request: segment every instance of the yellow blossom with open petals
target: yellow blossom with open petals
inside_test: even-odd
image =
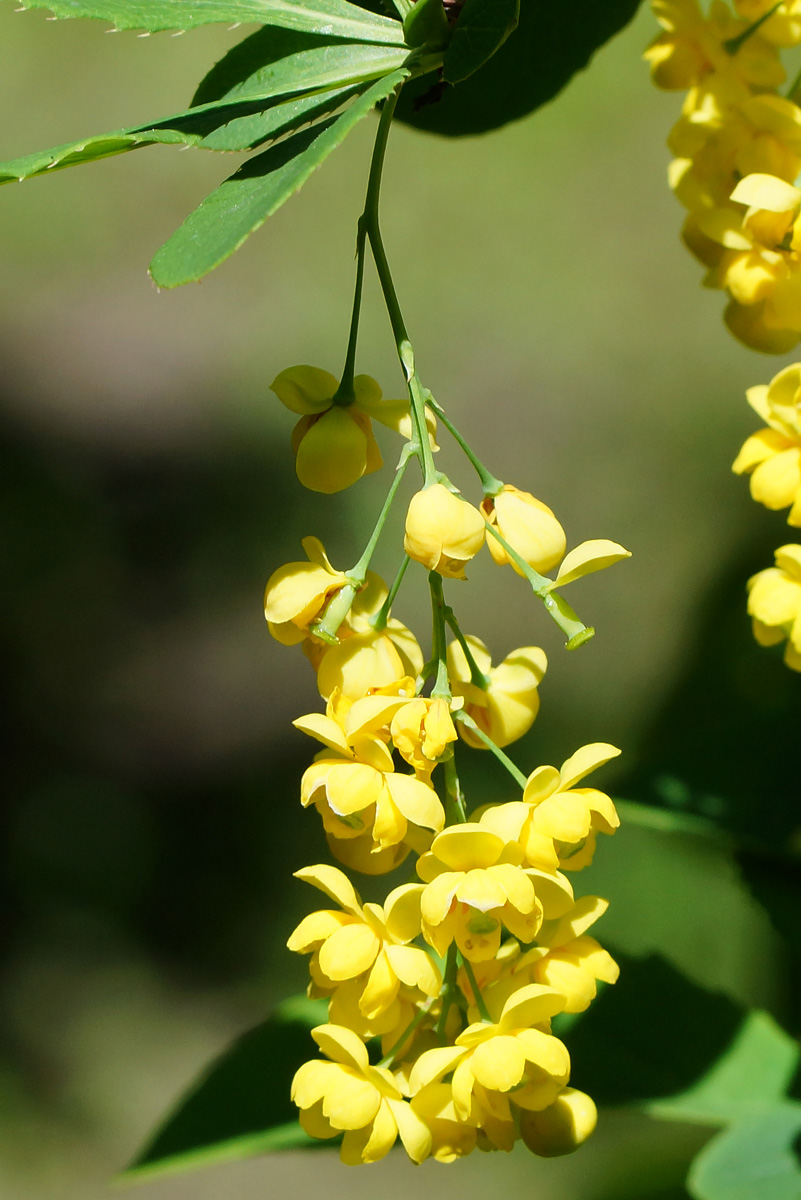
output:
[[[739,16],[750,24],[760,21],[759,34],[767,41],[781,47],[797,46],[801,41],[801,0],[786,0],[777,7],[775,0],[735,0],[735,8]]]
[[[563,915],[573,904],[572,889],[564,876],[521,867],[523,852],[518,843],[509,841],[476,823],[465,823],[450,826],[434,838],[430,850],[418,860],[417,871],[424,884],[419,895],[423,936],[441,956],[455,940],[461,953],[472,962],[480,962],[494,957],[499,948],[503,927],[525,943],[533,941],[545,915],[555,917]]]
[[[562,764],[561,770],[548,766],[539,767],[527,779],[522,804],[531,806],[531,827],[537,833],[553,839],[557,846],[562,869],[580,870],[592,860],[596,832],[611,834],[620,823],[613,803],[607,795],[593,788],[577,788],[573,786],[595,769],[619,755],[619,749],[605,743],[594,743],[583,747]]]
[[[456,1038],[455,1045],[424,1051],[416,1061],[409,1076],[412,1095],[453,1072],[451,1084],[454,1110],[457,1118],[479,1127],[488,1125],[493,1120],[511,1123],[515,1109],[538,1111],[552,1104],[569,1079],[570,1061],[565,1045],[549,1032],[550,1018],[562,1011],[564,997],[552,988],[529,984],[511,996],[504,1006],[499,1021],[494,1024],[483,1021],[472,1024]]]
[[[292,434],[298,478],[309,489],[328,494],[344,489],[382,466],[382,458],[372,431],[371,417],[408,436],[406,429],[410,424],[409,401],[384,401],[378,382],[366,375],[356,376],[353,381],[354,398],[348,403],[333,402],[339,383],[335,376],[326,371],[310,366],[297,366],[281,371],[270,387],[285,406],[301,416]]]
[[[416,493],[412,498],[406,516],[404,548],[409,556],[444,577],[464,579],[465,564],[479,552],[484,540],[484,520],[480,512],[473,506],[439,482]]]
[[[352,1030],[328,1023],[312,1029],[312,1035],[328,1059],[310,1060],[300,1067],[292,1080],[291,1099],[299,1107],[301,1127],[312,1137],[327,1139],[344,1133],[340,1155],[344,1164],[353,1165],[378,1161],[388,1153],[399,1136],[410,1158],[418,1163],[428,1157],[431,1147],[431,1134],[427,1126],[403,1096],[391,1072],[385,1068],[371,1066],[365,1046]]]
[[[698,83],[711,73],[727,76],[744,85],[766,88],[778,87],[783,81],[785,73],[774,47],[755,32],[745,41],[736,55],[729,54],[724,43],[742,33],[751,22],[735,18],[723,0],[713,0],[708,17],[702,12],[696,0],[652,0],[653,11],[664,30],[642,56],[650,62],[653,82],[659,87],[667,89],[685,89]]]
[[[476,665],[486,680],[486,687],[474,682],[464,649],[457,640],[449,644],[447,652],[448,673],[454,691],[463,697],[465,713],[501,748],[521,738],[531,727],[540,708],[538,688],[547,668],[547,657],[540,647],[524,647],[514,650],[497,666],[493,668],[490,654],[483,642],[469,634],[465,638]],[[461,737],[474,748],[484,748],[484,744],[477,735],[464,725],[460,725]]]
[[[746,440],[732,467],[737,474],[751,472],[750,488],[753,499],[774,511],[789,506],[788,524],[801,527],[801,364],[793,364],[777,374],[769,385],[750,388],[747,393],[748,401],[768,426]]]
[[[295,871],[295,876],[319,888],[340,906],[338,910],[320,910],[305,917],[290,936],[287,945],[290,950],[314,955],[310,971],[318,994],[330,995],[343,983],[350,981],[357,985],[350,991],[362,1017],[372,1021],[388,1011],[396,1000],[402,984],[430,1000],[439,994],[441,979],[439,970],[426,950],[408,944],[412,937],[400,938],[390,932],[384,907],[371,903],[364,904],[343,872],[325,863]],[[386,901],[386,910],[391,912],[394,899],[392,892]]]
[[[566,548],[566,538],[563,528],[550,508],[530,493],[506,484],[501,492],[482,501],[481,508],[491,528],[497,531],[519,556],[538,573],[547,573],[562,559]],[[517,574],[523,575],[521,568],[510,557],[489,528],[486,533],[487,544],[494,561],[500,565],[510,564]]]
[[[784,657],[785,664],[794,670],[801,671],[801,545],[788,544],[775,551],[776,566],[759,572],[748,581],[748,612],[753,621],[753,632],[758,644],[765,646],[775,645],[787,639]]]

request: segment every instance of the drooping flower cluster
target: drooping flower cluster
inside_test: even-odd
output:
[[[431,464],[433,421],[406,407],[408,442],[377,532],[409,458],[417,456],[424,466],[424,484],[407,505],[403,566],[391,590],[367,568],[377,534],[349,573],[334,569],[316,537],[303,540],[307,558],[276,569],[265,588],[265,612],[272,635],[286,646],[301,645],[314,670],[325,707],[293,722],[321,746],[301,780],[301,804],[318,812],[337,867],[320,862],[295,874],[327,896],[328,905],[305,916],[288,940],[289,949],[309,955],[310,995],[328,1000],[328,1022],[312,1030],[322,1056],[304,1063],[295,1075],[292,1092],[304,1130],[315,1138],[340,1138],[344,1163],[376,1162],[400,1139],[411,1159],[449,1161],[478,1149],[510,1149],[519,1139],[540,1156],[572,1151],[593,1131],[596,1115],[592,1099],[570,1087],[570,1055],[550,1025],[559,1014],[583,1012],[596,994],[597,982],[614,983],[617,965],[588,932],[607,906],[598,896],[575,897],[569,875],[591,862],[598,833],[611,834],[619,823],[612,800],[583,780],[620,752],[606,743],[582,747],[562,765],[521,774],[501,750],[524,736],[536,718],[547,658],[537,645],[512,650],[496,667],[484,642],[462,631],[444,596],[443,579],[465,579],[465,568],[487,541],[493,560],[523,575],[573,646],[592,636],[555,589],[628,556],[623,547],[605,540],[585,542],[566,555],[566,537],[552,510],[528,493],[494,480],[469,453],[484,483],[484,501],[475,508]],[[274,387],[285,404],[307,414],[311,394],[321,416],[296,439],[301,479],[303,442],[312,435],[323,464],[344,451],[335,379],[298,367],[279,376]],[[454,756],[459,734],[470,746],[494,752],[515,777],[518,794],[468,814]],[[409,559],[428,568],[434,620],[433,646],[427,662],[413,633],[391,615],[391,606]],[[363,901],[345,871],[382,876],[412,856],[412,874],[390,891],[382,904]],[[341,411],[364,433],[365,396],[381,397],[356,379],[354,400]],[[312,488],[329,479],[334,468],[316,466]]]
[[[797,80],[782,94],[785,75],[780,50],[801,44],[801,10],[795,0],[734,0],[735,15],[723,0],[713,0],[706,15],[696,0],[651,0],[663,31],[645,53],[658,87],[687,90],[681,116],[667,140],[674,157],[669,170],[670,185],[688,213],[682,235],[687,246],[706,268],[705,286],[726,290],[730,298],[724,317],[730,330],[749,346],[767,352],[784,353],[801,339],[801,191],[795,186],[801,167],[801,113]]]

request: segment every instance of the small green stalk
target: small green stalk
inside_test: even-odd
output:
[[[409,1023],[399,1038],[379,1062],[376,1066],[387,1068],[393,1066],[395,1060],[409,1036],[419,1025],[428,1014],[432,1005],[430,1002],[419,1009],[412,1020]]]
[[[527,781],[526,777],[505,753],[478,725],[465,710],[460,710],[454,715],[454,720],[463,725],[482,741],[485,745],[502,764],[519,785],[521,788],[525,788]]]
[[[490,687],[490,679],[480,670],[468,643],[460,627],[452,608],[446,604],[444,614],[446,623],[453,632],[463,651],[471,674],[471,684],[485,691]]]
[[[409,556],[405,555],[397,572],[390,588],[386,599],[378,612],[370,620],[371,627],[378,632],[383,631],[386,627],[394,601],[410,562]]]
[[[491,474],[474,453],[472,449],[446,415],[444,411],[431,394],[427,391],[426,400],[429,407],[453,437],[463,451],[478,475],[484,494],[493,497],[499,494],[504,488],[504,483]]]
[[[310,626],[310,633],[330,644],[337,644],[337,631],[349,612],[357,593],[364,585],[369,564],[382,532],[392,504],[409,461],[414,455],[413,447],[408,443],[403,447],[393,480],[370,538],[360,559],[347,574],[348,583],[336,593],[328,605],[322,617]]]
[[[722,43],[724,49],[730,56],[734,56],[748,39],[782,6],[783,0],[779,0],[759,18],[738,35],[732,38],[728,39]]]
[[[358,221],[357,230],[356,255],[357,263],[356,279],[346,359],[340,383],[332,399],[333,405],[349,406],[355,400],[354,379],[355,365],[362,297],[365,263],[365,253],[367,232],[363,214]]]
[[[432,605],[432,649],[431,664],[436,667],[436,676],[431,698],[442,698],[450,702],[452,696],[447,668],[446,650],[445,617],[446,606],[444,600],[442,577],[435,571],[429,571],[429,582]]]
[[[443,760],[444,777],[446,797],[445,799],[446,825],[461,824],[467,821],[464,797],[456,769],[455,756],[452,752],[450,757]]]
[[[460,955],[461,961],[468,979],[481,1019],[486,1023],[493,1024],[492,1020],[476,980],[472,965],[464,955]]]
[[[456,979],[458,970],[457,951],[457,946],[453,942],[448,950],[443,981],[443,987],[441,992],[442,1004],[440,1014],[435,1029],[436,1034],[440,1041],[444,1041],[446,1024],[450,1009],[455,1001],[457,988]]]
[[[595,633],[594,628],[585,626],[563,598],[551,590],[554,585],[553,581],[535,571],[511,546],[495,527],[485,520],[487,530],[499,543],[529,581],[535,594],[542,600],[547,612],[567,637],[566,648],[570,650],[576,649],[592,638]]]

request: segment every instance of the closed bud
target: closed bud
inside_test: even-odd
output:
[[[565,532],[551,509],[532,495],[511,485],[506,485],[496,497],[486,497],[481,506],[488,522],[526,563],[536,571],[543,574],[552,569],[564,556],[566,548]],[[515,571],[522,575],[522,571],[491,532],[487,530],[486,539],[493,558],[500,566],[510,563]]]
[[[464,579],[464,566],[478,552],[483,542],[485,526],[481,513],[473,506],[438,483],[420,491],[411,499],[406,520],[404,547],[408,555],[429,569],[436,571],[444,577]]]
[[[593,1132],[597,1122],[597,1109],[591,1097],[580,1091],[569,1087],[564,1089],[555,1102],[540,1111],[522,1111],[520,1117],[520,1130],[523,1141],[529,1150],[541,1157],[555,1157],[574,1152]]]

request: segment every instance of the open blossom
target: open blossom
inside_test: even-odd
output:
[[[491,528],[486,533],[487,544],[494,561],[500,565],[510,564],[517,574],[522,574],[521,568],[508,555],[505,549],[490,530],[496,530],[520,557],[537,572],[547,573],[564,557],[566,546],[565,532],[550,508],[530,493],[506,484],[501,492],[482,501],[481,508]]]
[[[575,784],[597,768],[620,754],[619,749],[606,743],[594,743],[583,747],[562,764],[561,770],[548,766],[539,767],[529,776],[523,795],[523,803],[531,807],[531,826],[535,832],[553,839],[559,850],[560,865],[565,869],[579,870],[592,859],[596,832],[612,834],[620,822],[613,803],[607,795],[593,788],[575,788]]]
[[[712,73],[719,73],[744,86],[777,87],[784,81],[784,70],[774,48],[760,37],[761,30],[748,38],[735,56],[727,52],[723,42],[740,34],[751,24],[751,20],[736,20],[723,0],[713,0],[708,18],[703,14],[696,0],[652,0],[653,10],[664,30],[643,55],[650,62],[654,84],[664,89],[684,89],[700,83]]]
[[[344,489],[382,466],[382,458],[372,431],[372,418],[408,437],[411,433],[408,401],[383,400],[381,389],[376,381],[367,375],[356,376],[353,381],[354,398],[349,404],[333,403],[339,384],[335,376],[319,368],[308,366],[296,366],[282,371],[273,382],[271,389],[286,407],[301,416],[292,434],[298,479],[309,489],[330,494]]]
[[[801,364],[793,364],[777,374],[768,386],[757,386],[749,389],[747,395],[750,405],[763,419],[768,427],[747,438],[733,465],[735,473],[751,473],[750,488],[753,499],[773,510],[789,507],[788,524],[801,527]]]
[[[529,730],[537,715],[540,703],[538,689],[547,667],[546,653],[539,647],[524,647],[514,650],[497,666],[493,667],[489,651],[481,640],[468,634],[465,639],[478,669],[485,678],[485,687],[474,683],[464,649],[458,641],[451,642],[447,650],[448,673],[453,691],[463,697],[463,709],[497,746],[503,747],[519,739]],[[484,748],[484,744],[477,735],[464,725],[459,725],[462,739],[475,748]]]
[[[419,1163],[427,1157],[431,1148],[431,1135],[428,1127],[403,1096],[394,1077],[388,1069],[370,1065],[366,1047],[352,1030],[332,1024],[317,1026],[311,1033],[327,1058],[308,1061],[299,1068],[292,1081],[291,1098],[300,1110],[300,1124],[310,1136],[326,1139],[344,1133],[340,1154],[342,1161],[349,1165],[379,1161],[388,1153],[399,1136],[410,1158]]]
[[[320,910],[305,917],[289,937],[289,950],[313,955],[310,971],[316,994],[331,995],[342,983],[353,982],[350,999],[355,1002],[362,1017],[372,1021],[386,1013],[395,1004],[402,984],[430,999],[439,995],[441,976],[431,957],[425,950],[409,945],[414,930],[406,938],[402,921],[394,921],[394,927],[402,936],[393,931],[392,913],[395,900],[403,904],[405,893],[390,893],[384,906],[368,903],[364,905],[347,877],[334,866],[320,864],[295,872],[296,876],[319,888],[340,906],[335,910]]]
[[[439,482],[416,493],[410,502],[406,518],[404,548],[410,557],[446,577],[464,579],[465,564],[476,555],[483,544],[485,526],[481,512]]]
[[[775,553],[776,566],[759,572],[748,581],[748,612],[753,620],[753,632],[758,643],[764,646],[775,645],[787,640],[784,657],[786,665],[797,671],[801,671],[801,546],[790,544],[779,548]]]
[[[301,541],[309,561],[287,563],[273,572],[265,588],[264,610],[270,632],[279,641],[286,645],[298,644],[307,636],[310,624],[318,617],[333,594],[346,585],[348,576],[331,566],[321,542],[317,537],[306,537]]]

